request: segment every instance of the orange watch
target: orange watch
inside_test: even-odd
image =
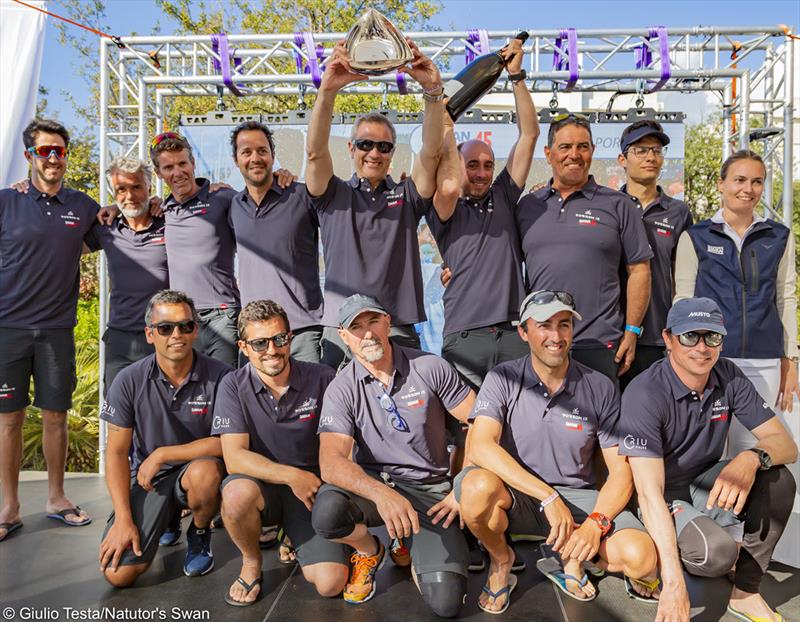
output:
[[[613,527],[613,523],[611,519],[607,516],[599,512],[593,512],[587,517],[596,523],[601,530],[601,539],[606,537]]]

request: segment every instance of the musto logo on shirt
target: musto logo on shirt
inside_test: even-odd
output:
[[[637,437],[629,434],[624,437],[623,442],[624,447],[629,450],[637,449],[642,450],[646,449],[648,441],[649,440]]]
[[[412,383],[409,387],[407,392],[398,396],[400,400],[405,401],[405,406],[408,408],[416,409],[424,406],[426,402],[425,398],[426,392],[425,390],[418,390]]]
[[[581,416],[579,408],[575,408],[570,412],[564,412],[560,413],[562,418],[564,421],[565,428],[572,431],[583,431],[583,423],[587,421],[587,417]]]
[[[318,402],[317,398],[309,397],[298,407],[294,411],[294,415],[299,415],[298,419],[301,421],[306,421],[314,419],[316,416],[316,410]]]
[[[656,220],[653,224],[656,230],[656,234],[663,237],[669,237],[673,234],[674,226],[669,223],[668,217],[665,216],[661,221]]]
[[[599,221],[599,217],[593,214],[592,209],[587,209],[582,212],[577,212],[575,216],[579,225],[590,226],[594,226],[598,225]]]
[[[209,412],[209,408],[211,401],[206,399],[202,394],[188,402],[190,409],[191,414],[201,416],[206,414]]]
[[[67,227],[74,228],[79,226],[81,220],[79,216],[75,216],[73,212],[70,211],[66,214],[62,214],[61,217],[64,223]]]
[[[710,420],[713,422],[720,422],[728,420],[729,415],[728,408],[727,404],[723,404],[721,399],[715,401],[712,407],[712,412]]]
[[[13,397],[13,394],[16,389],[15,387],[10,387],[4,383],[0,388],[0,399],[9,399]]]

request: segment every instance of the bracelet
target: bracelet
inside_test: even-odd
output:
[[[641,336],[643,331],[643,327],[639,326],[629,325],[625,325],[624,330],[633,333],[639,337]]]
[[[508,80],[513,83],[518,83],[516,82],[524,81],[527,77],[526,69],[522,68],[519,73],[513,74],[508,74]]]
[[[444,89],[443,85],[441,83],[429,89],[423,89],[423,94],[432,95],[436,96],[443,93]]]
[[[560,497],[559,492],[555,491],[547,497],[541,501],[540,506],[540,511],[543,511],[545,507],[553,502]]]

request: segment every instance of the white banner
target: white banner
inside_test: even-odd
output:
[[[27,175],[27,163],[23,155],[24,149],[21,138],[22,131],[34,116],[38,92],[40,69],[42,60],[46,18],[45,14],[10,0],[0,0],[0,88],[3,94],[0,98],[0,189],[5,187]],[[47,3],[42,0],[27,0],[27,3],[45,9]]]

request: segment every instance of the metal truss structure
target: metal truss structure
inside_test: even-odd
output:
[[[792,131],[794,84],[793,46],[784,27],[700,27],[659,29],[530,31],[524,47],[528,83],[532,91],[552,93],[551,109],[557,108],[559,92],[601,91],[613,94],[637,94],[642,108],[647,94],[656,90],[689,93],[708,90],[720,94],[723,114],[723,156],[756,140],[763,142],[768,175],[763,201],[776,218],[792,224]],[[100,40],[100,171],[105,171],[112,156],[121,154],[148,158],[148,136],[163,130],[172,99],[187,96],[214,96],[221,102],[224,93],[246,96],[296,96],[302,106],[305,94],[315,92],[312,75],[305,66],[317,59],[323,66],[335,43],[345,37],[345,33],[320,33],[311,38],[287,34],[234,34],[219,36],[147,36]],[[499,50],[518,31],[406,32],[439,66],[446,81],[463,65],[465,54]],[[386,95],[399,91],[395,75],[386,75],[350,86],[344,93]],[[111,199],[105,174],[100,176],[100,197]],[[501,78],[493,92],[511,91],[511,84]],[[101,325],[107,314],[107,297],[101,294]],[[414,80],[408,80],[407,89],[412,94],[420,92]],[[107,293],[106,270],[101,269],[101,288]],[[101,433],[101,458],[105,435]]]

